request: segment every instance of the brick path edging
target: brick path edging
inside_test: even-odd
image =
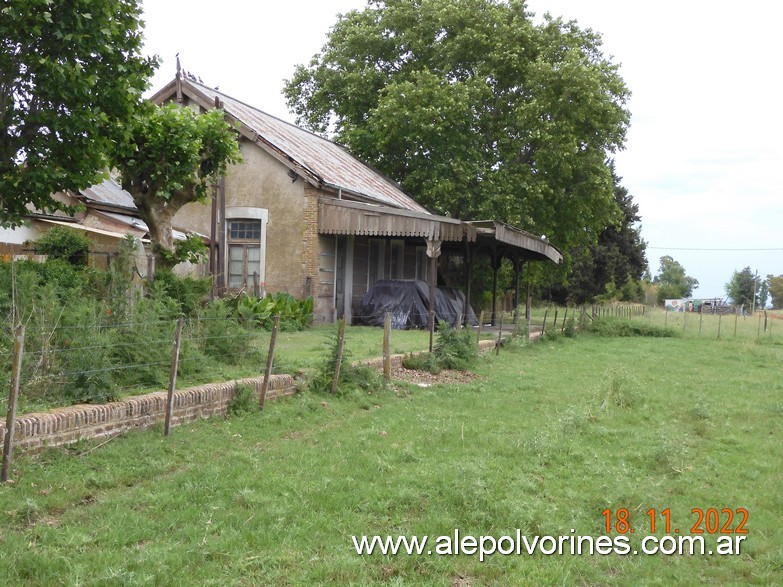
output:
[[[23,414],[16,419],[14,439],[14,454],[37,452],[47,447],[55,447],[75,442],[81,439],[98,439],[111,437],[128,430],[149,428],[165,419],[167,392],[162,391],[130,397],[120,401],[99,405],[83,404],[54,409],[44,413]],[[255,395],[259,399],[263,376],[220,383],[216,383],[175,391],[173,401],[172,427],[198,419],[226,414],[231,401],[234,397],[238,385],[250,385],[254,387]],[[271,375],[267,399],[273,399],[294,394],[297,389],[291,374]],[[5,438],[5,421],[0,426],[0,439]]]

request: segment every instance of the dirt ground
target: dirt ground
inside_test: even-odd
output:
[[[470,382],[479,378],[479,376],[469,371],[462,371],[444,370],[437,374],[433,374],[425,371],[410,370],[400,366],[393,369],[391,378],[395,381],[402,381],[415,384],[424,387],[428,387],[439,384],[456,383],[465,383]]]

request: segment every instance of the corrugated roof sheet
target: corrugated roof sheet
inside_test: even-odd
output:
[[[81,191],[81,192],[87,199],[98,203],[118,206],[132,210],[136,209],[132,196],[112,179],[105,179],[102,183],[94,185]]]
[[[215,96],[221,100],[225,111],[238,119],[267,142],[318,177],[331,187],[340,188],[384,205],[427,213],[426,209],[404,193],[396,183],[354,157],[341,146],[322,137],[259,110],[205,85],[185,79],[182,86],[191,85],[214,102]]]

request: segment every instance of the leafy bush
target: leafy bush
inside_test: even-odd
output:
[[[568,338],[572,338],[576,336],[576,320],[572,315],[567,321],[563,329],[563,335]]]
[[[466,370],[478,357],[478,350],[472,330],[468,329],[454,329],[442,320],[438,325],[438,334],[433,347],[433,356],[438,367],[445,369]]]
[[[235,299],[236,315],[245,326],[256,325],[267,330],[272,330],[275,315],[280,315],[280,331],[295,331],[302,330],[311,324],[313,317],[314,301],[312,297],[300,301],[292,295],[285,292],[278,292],[262,298],[244,294]]]
[[[628,337],[632,336],[653,337],[676,337],[680,335],[680,332],[674,329],[650,324],[643,321],[636,321],[625,318],[607,316],[599,319],[595,319],[588,324],[586,330],[591,333],[599,336],[610,337]]]
[[[50,260],[60,260],[75,266],[85,266],[87,262],[91,240],[84,232],[65,227],[58,226],[50,230],[36,241],[36,249],[39,254],[47,255]]]
[[[433,374],[438,374],[441,370],[436,361],[434,354],[427,352],[423,353],[410,353],[405,355],[402,360],[402,366],[406,369],[429,372]]]
[[[179,312],[185,315],[193,315],[205,302],[213,285],[210,278],[179,277],[170,270],[159,270],[155,272],[153,287],[158,288],[161,293],[175,301],[179,308]]]
[[[229,403],[228,410],[229,415],[236,416],[252,412],[257,409],[258,401],[255,396],[255,391],[252,385],[237,383],[235,390],[235,394]]]
[[[377,370],[362,364],[353,364],[348,360],[351,355],[350,351],[344,346],[337,387],[337,394],[346,394],[356,391],[374,392],[384,388],[386,383],[382,376]],[[327,350],[315,374],[310,381],[309,390],[318,393],[331,393],[335,369],[338,359],[338,348],[339,342],[337,334],[333,334],[327,344]]]
[[[261,350],[249,345],[249,333],[238,321],[225,300],[214,300],[198,313],[198,318],[194,323],[192,330],[192,337],[202,342],[201,347],[206,355],[224,363],[234,365],[251,359],[261,365]]]

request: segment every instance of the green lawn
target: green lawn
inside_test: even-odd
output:
[[[302,395],[268,404],[264,413],[207,421],[174,429],[172,436],[164,439],[158,430],[129,434],[96,449],[89,444],[15,460],[15,484],[0,487],[0,573],[6,584],[53,585],[347,585],[484,585],[779,584],[783,571],[783,492],[783,415],[782,344],[703,339],[608,339],[585,336],[484,355],[476,369],[481,377],[470,384],[402,389],[342,397]],[[454,535],[514,535],[517,529],[529,536],[605,535],[603,510],[627,508],[634,534],[627,534],[634,548],[650,528],[646,511],[670,509],[672,525],[688,535],[695,520],[692,508],[748,509],[747,537],[738,556],[493,555],[480,562],[478,555],[356,555],[351,535]],[[717,536],[706,534],[706,543],[714,546]]]

